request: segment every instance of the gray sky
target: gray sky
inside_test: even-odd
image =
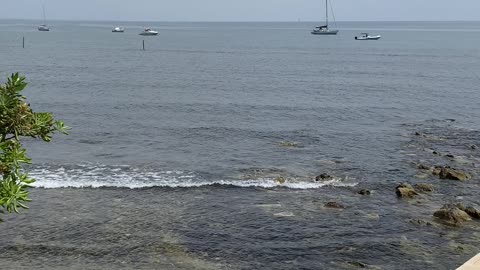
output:
[[[295,21],[299,19],[306,21],[318,21],[324,19],[324,0],[319,0],[158,0],[0,0],[0,19],[16,18],[25,19],[38,19],[42,18],[41,5],[45,1],[48,20],[102,20],[125,21]],[[480,20],[480,0],[460,0],[456,1],[446,0],[332,0],[337,21],[374,21],[383,20],[387,21],[404,20]]]

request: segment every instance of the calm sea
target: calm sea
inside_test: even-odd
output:
[[[27,76],[29,86],[25,93],[35,110],[52,112],[72,128],[69,136],[56,136],[51,144],[30,141],[26,143],[34,163],[30,173],[38,179],[33,195],[32,211],[1,225],[12,229],[22,222],[27,224],[20,232],[12,231],[2,238],[0,261],[11,263],[7,254],[25,253],[17,268],[30,268],[29,259],[46,256],[45,268],[95,266],[105,269],[156,268],[155,255],[168,254],[162,267],[176,269],[349,269],[359,262],[383,269],[453,269],[480,251],[480,228],[472,226],[457,231],[439,224],[430,228],[416,227],[407,221],[412,218],[432,219],[432,212],[451,200],[478,201],[478,178],[467,184],[443,183],[432,178],[423,181],[438,185],[438,192],[414,202],[397,201],[394,192],[395,185],[401,181],[418,182],[414,162],[459,166],[476,175],[479,169],[480,155],[467,146],[480,143],[480,22],[363,22],[339,23],[339,36],[314,36],[309,33],[315,23],[272,23],[50,22],[51,32],[37,32],[34,21],[5,21],[0,21],[0,75],[5,78],[12,71]],[[383,36],[380,41],[355,41],[354,37],[362,32]],[[334,200],[347,206],[342,212],[323,209],[323,203]],[[454,161],[431,155],[432,149],[462,157]],[[138,36],[145,26],[160,31],[157,37]],[[333,180],[317,182],[313,180],[320,172],[336,176]],[[367,198],[354,194],[361,187],[373,190],[373,195]],[[65,223],[59,222],[73,210],[78,220]],[[431,141],[413,135],[417,130],[439,139]],[[172,245],[158,247],[149,241],[156,237]],[[126,33],[111,33],[111,29],[119,24],[126,28]],[[174,260],[175,256],[189,259],[190,265],[183,265]],[[131,239],[110,239],[110,235],[130,235]],[[46,252],[29,238],[45,244]],[[274,180],[281,175],[287,182],[280,184]],[[101,213],[119,212],[108,218]],[[61,237],[52,237],[52,227]],[[166,233],[175,241],[164,240]],[[296,147],[284,147],[286,141]]]

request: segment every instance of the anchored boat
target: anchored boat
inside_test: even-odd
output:
[[[112,32],[117,33],[123,33],[125,31],[124,27],[115,27],[112,31]]]
[[[315,27],[311,34],[316,35],[338,35],[336,34],[340,31],[336,30],[330,30],[329,27],[329,21],[328,2],[330,0],[325,0],[326,14],[326,21],[325,25]]]
[[[38,31],[42,31],[43,32],[48,31],[51,29],[47,26],[46,22],[46,18],[45,7],[46,6],[42,5],[43,11],[43,24],[39,26],[38,27]]]
[[[145,28],[143,32],[138,35],[147,36],[154,36],[158,35],[158,32],[153,30],[149,28]]]

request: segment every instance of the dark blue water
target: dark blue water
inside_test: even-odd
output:
[[[480,154],[469,150],[468,145],[479,144],[480,22],[413,22],[339,23],[339,36],[325,37],[309,35],[313,23],[125,23],[126,33],[110,33],[115,23],[95,22],[51,22],[51,33],[37,32],[32,21],[0,21],[0,73],[4,78],[11,72],[21,72],[30,82],[26,95],[36,111],[51,111],[73,128],[68,136],[57,136],[51,145],[28,141],[29,153],[35,159],[32,173],[38,180],[35,186],[55,189],[34,191],[36,211],[21,217],[27,223],[45,214],[53,219],[49,197],[56,202],[64,191],[82,203],[119,196],[160,209],[181,209],[183,216],[169,215],[169,222],[156,217],[178,241],[182,251],[220,268],[265,269],[349,269],[353,260],[387,269],[415,269],[419,267],[452,269],[480,251],[478,223],[452,234],[449,227],[417,228],[408,223],[409,218],[432,219],[431,214],[446,201],[461,199],[478,202],[478,177],[467,184],[438,183],[433,177],[426,180],[440,186],[438,192],[417,205],[396,201],[393,190],[397,182],[417,180],[414,162],[428,162],[434,165],[450,164],[448,160],[432,156],[428,149],[435,149],[461,156],[452,165],[468,169],[476,178]],[[350,207],[340,213],[328,211],[318,206],[328,200],[339,200]],[[135,215],[133,219],[162,239],[166,230],[145,222],[145,215]],[[382,35],[382,40],[370,42],[355,41],[354,36],[365,31]],[[41,241],[52,241],[53,246],[64,242],[50,239],[43,226],[36,221],[27,228],[39,227]],[[414,138],[415,130],[446,139],[432,142]],[[137,35],[145,25],[161,32],[156,38]],[[355,190],[364,187],[377,191],[368,199],[355,195]],[[315,175],[326,172],[336,176],[332,181],[314,182]],[[106,268],[113,259],[105,255],[93,258]],[[96,215],[116,207],[108,201],[95,211]],[[185,203],[157,202],[156,196],[165,196]],[[60,233],[72,229],[51,221]],[[129,216],[135,211],[133,205],[121,214]],[[279,175],[287,179],[284,185],[275,181]],[[109,222],[95,215],[91,222]],[[72,211],[73,203],[58,211]],[[21,48],[23,35],[26,40],[26,49]],[[107,241],[98,244],[106,248],[111,244]],[[65,240],[70,245],[80,245],[73,240]],[[155,268],[155,264],[145,264],[145,269]],[[76,213],[84,218],[92,212]],[[285,147],[285,142],[293,143],[296,147]],[[127,269],[135,259],[126,260]],[[106,233],[100,230],[92,239]],[[154,188],[135,190],[122,188]],[[91,187],[79,190],[66,188]],[[146,51],[141,50],[145,39]]]

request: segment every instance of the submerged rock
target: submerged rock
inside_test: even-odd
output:
[[[297,142],[283,141],[279,143],[280,146],[290,148],[295,148],[299,146],[299,144]]]
[[[367,264],[360,262],[356,261],[347,262],[351,265],[354,266],[355,266],[359,268],[367,268],[368,266]]]
[[[466,173],[457,169],[448,167],[437,167],[433,170],[433,174],[438,176],[441,179],[447,179],[452,180],[463,181],[467,180],[471,177]]]
[[[453,204],[449,204],[445,205],[439,210],[434,213],[434,216],[438,218],[454,225],[460,225],[464,222],[469,221],[471,220],[470,216],[464,211],[460,209],[457,205]]]
[[[371,195],[371,191],[367,189],[363,189],[359,191],[358,190],[357,194],[367,196],[367,195]]]
[[[470,149],[474,150],[478,149],[478,146],[476,145],[472,145],[471,144]]]
[[[345,207],[339,203],[335,202],[328,202],[323,205],[327,208],[340,209],[345,209]]]
[[[455,156],[451,154],[447,154],[446,157],[453,158],[451,159],[455,158]]]
[[[409,223],[420,226],[432,226],[434,225],[430,222],[424,220],[418,219],[411,219],[410,218]]]
[[[414,186],[415,190],[419,191],[420,192],[434,192],[434,186],[431,184],[419,183],[421,184],[417,184]]]
[[[411,185],[403,183],[396,187],[396,193],[398,197],[403,198],[413,198],[418,195],[419,195]]]
[[[418,164],[417,167],[417,169],[422,170],[431,170],[431,167],[427,165],[423,164]]]
[[[315,181],[320,182],[318,181],[332,180],[334,177],[328,174],[324,173],[323,174],[316,176]]]

